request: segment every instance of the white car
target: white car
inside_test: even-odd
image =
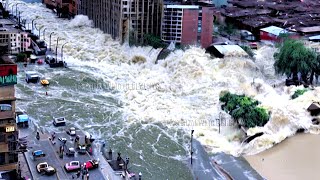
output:
[[[51,175],[55,173],[56,171],[56,169],[51,166],[49,166],[47,162],[43,162],[41,163],[40,163],[36,166],[38,173],[45,173],[47,175]]]
[[[40,81],[40,77],[38,73],[34,71],[27,71],[26,73],[26,77],[25,79],[27,83],[31,83],[29,82],[34,83],[38,83]]]
[[[76,134],[76,129],[73,127],[72,127],[67,130],[67,134],[69,134],[71,136],[75,136]]]

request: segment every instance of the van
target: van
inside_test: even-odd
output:
[[[61,118],[55,118],[53,121],[53,125],[56,126],[65,126],[66,125],[66,121],[64,117],[59,117]]]
[[[38,83],[40,81],[40,77],[38,73],[34,71],[27,71],[26,73],[26,77],[25,79],[27,83]]]

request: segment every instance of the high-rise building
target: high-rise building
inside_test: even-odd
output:
[[[121,43],[129,39],[129,35],[136,40],[140,40],[145,34],[149,34],[160,35],[160,31],[162,8],[162,0],[79,0],[78,5],[78,14],[82,14],[86,15],[93,20],[95,27],[98,27],[106,33],[110,34],[114,39],[118,39]]]
[[[9,171],[16,172],[18,159],[17,148],[18,134],[17,127],[15,119],[15,88],[14,86],[17,82],[17,65],[9,61],[5,61],[0,56],[0,173]]]
[[[196,5],[170,5],[172,4],[164,6],[162,22],[161,31],[161,39],[166,42],[174,42],[183,45],[194,45],[198,44],[205,48],[206,48],[212,44],[213,30],[213,19],[214,21],[213,12],[213,7],[204,7]]]

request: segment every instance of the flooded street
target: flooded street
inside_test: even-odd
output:
[[[254,59],[234,55],[223,59],[213,58],[202,49],[198,47],[191,47],[184,51],[178,49],[174,51],[165,59],[155,64],[156,59],[160,49],[154,49],[150,47],[129,47],[127,43],[122,45],[100,30],[93,27],[93,23],[85,16],[79,15],[71,20],[57,18],[55,14],[40,3],[29,3],[24,5],[20,5],[22,19],[26,19],[30,26],[33,19],[37,24],[37,28],[46,28],[45,34],[41,38],[49,45],[49,35],[52,34],[51,43],[54,50],[59,37],[58,52],[59,59],[61,54],[61,45],[67,43],[63,50],[63,60],[68,63],[69,68],[55,69],[50,68],[46,65],[29,65],[26,69],[20,64],[16,89],[17,107],[27,112],[40,127],[52,130],[52,118],[64,117],[77,128],[87,131],[92,134],[100,141],[106,141],[106,147],[130,157],[130,170],[141,172],[146,179],[181,179],[185,180],[192,179],[192,174],[187,165],[190,159],[190,130],[195,130],[194,137],[205,146],[208,153],[223,152],[237,156],[245,154],[256,154],[276,146],[271,150],[276,152],[280,142],[290,136],[294,135],[297,129],[303,128],[314,134],[318,134],[320,127],[311,124],[312,118],[306,110],[312,101],[320,101],[320,89],[316,88],[293,100],[290,98],[294,91],[303,87],[286,87],[281,84],[285,77],[274,74],[274,61],[272,54],[277,50],[273,47],[265,46],[255,51],[256,55]],[[241,144],[243,133],[234,124],[230,115],[223,111],[219,102],[219,94],[225,90],[239,94],[244,94],[260,101],[262,106],[270,112],[270,121],[263,127],[250,128],[246,134],[251,135],[260,132],[265,133],[247,144]],[[30,70],[37,71],[43,78],[47,78],[50,82],[50,86],[46,88],[24,82],[25,72]],[[219,133],[218,124],[220,117],[224,122]],[[279,145],[285,149],[288,139]],[[283,159],[287,156],[279,154]]]

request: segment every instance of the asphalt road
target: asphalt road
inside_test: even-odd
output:
[[[69,157],[64,154],[63,159],[59,158],[58,153],[57,154],[60,144],[58,138],[63,137],[67,139],[66,145],[71,148],[73,145],[72,137],[65,132],[58,132],[58,128],[56,134],[56,144],[53,144],[48,138],[52,135],[40,133],[40,140],[35,139],[36,133],[32,132],[31,128],[25,129],[20,130],[21,137],[28,135],[28,152],[25,154],[32,174],[34,179],[39,180],[51,180],[62,179],[60,180],[72,179],[72,177],[76,172],[67,173],[64,168],[65,164],[71,161],[80,161],[82,164],[87,161],[90,160],[90,156],[87,154],[82,155],[82,154],[75,153],[75,156],[71,157],[70,155]],[[57,171],[56,175],[49,176],[40,174],[36,170],[36,165],[42,162],[47,162],[51,166],[55,167]],[[90,179],[97,179],[101,180],[104,179],[103,175],[98,168],[89,171],[89,175]],[[36,150],[42,150],[47,156],[34,159],[32,156],[32,152]],[[80,140],[84,142],[84,135],[80,131],[76,131],[80,136]]]

